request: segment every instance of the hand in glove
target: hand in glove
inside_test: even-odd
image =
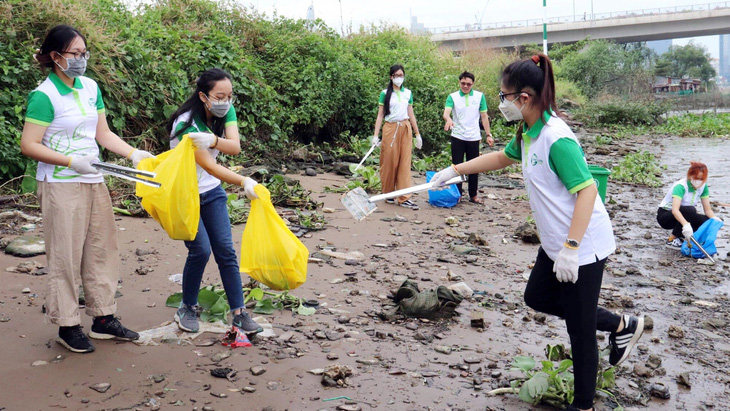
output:
[[[378,136],[376,135],[374,135],[372,139],[372,146],[376,146],[376,147],[380,145],[380,140]]]
[[[422,147],[423,142],[422,138],[420,134],[419,134],[415,136],[415,148],[420,150]]]
[[[154,158],[155,156],[148,152],[147,151],[135,149],[129,156],[133,163],[133,167],[136,168],[140,161],[144,159],[150,158]]]
[[[713,218],[714,220],[722,222],[724,220],[720,219],[720,217],[716,216],[715,216]]]
[[[575,249],[569,248],[564,245],[558,255],[557,259],[554,263],[553,270],[556,274],[556,278],[561,282],[565,282],[569,281],[575,284],[578,279],[579,261],[579,250]]]
[[[258,196],[255,191],[254,187],[259,184],[254,180],[251,178],[246,177],[243,181],[242,185],[244,188],[244,192],[247,198],[250,200],[258,199]]]
[[[207,149],[214,145],[217,137],[211,133],[198,132],[189,133],[189,137],[193,142],[193,144],[197,150],[203,149]]]
[[[687,223],[682,226],[682,233],[686,241],[689,241],[690,237],[694,236],[693,235],[693,230],[690,223]]]
[[[70,161],[68,167],[77,172],[78,174],[82,175],[99,174],[99,170],[92,166],[91,163],[98,161],[97,157],[91,156],[86,156],[70,155]]]
[[[456,170],[453,165],[443,169],[435,174],[432,178],[430,182],[434,184],[432,190],[442,190],[449,187],[445,185],[445,182],[451,179],[460,175]]]

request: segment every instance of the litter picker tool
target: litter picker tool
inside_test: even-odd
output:
[[[371,147],[363,158],[357,166],[353,171],[355,171],[360,168],[365,161],[367,159],[377,146],[378,145],[372,145]]]
[[[139,170],[135,169],[102,162],[95,162],[97,163],[90,164],[104,174],[110,175],[136,182],[157,188],[161,187],[161,184],[145,177],[153,178],[156,177],[156,173],[152,172]]]
[[[377,209],[376,202],[394,198],[405,195],[426,191],[434,188],[434,184],[431,182],[419,185],[403,189],[370,197],[361,186],[349,191],[342,196],[341,201],[344,206],[351,214],[355,218],[359,221],[363,219]],[[468,177],[464,175],[458,176],[446,181],[444,185],[449,185],[466,182]]]
[[[688,246],[691,248],[693,245],[698,247],[699,250],[713,263],[715,263],[715,261],[710,255],[700,244],[694,237],[695,236],[691,236],[689,237]]]

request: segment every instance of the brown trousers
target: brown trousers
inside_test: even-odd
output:
[[[411,187],[412,183],[411,178],[411,155],[413,142],[411,125],[408,120],[397,122],[386,122],[383,126],[381,143],[380,164],[380,173],[382,189],[382,193],[388,193],[400,189]],[[407,200],[411,195],[407,195],[396,198],[399,204]]]
[[[109,315],[116,313],[115,293],[117,288],[119,261],[116,227],[109,193],[105,183],[62,183],[41,181],[38,186],[38,199],[41,206],[49,273],[46,301],[46,321],[61,326],[74,326],[80,324],[78,297],[79,284],[83,285],[86,304],[86,314],[93,316]]]

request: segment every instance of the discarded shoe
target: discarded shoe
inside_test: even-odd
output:
[[[398,305],[398,311],[409,317],[424,318],[430,319],[437,318],[447,318],[453,316],[456,308],[463,299],[462,295],[444,286],[440,286],[436,289],[420,291],[417,284],[410,280],[406,280],[399,288],[394,298],[394,302]]]
[[[219,378],[227,378],[235,376],[237,372],[234,370],[230,368],[215,368],[210,371],[212,376]]]

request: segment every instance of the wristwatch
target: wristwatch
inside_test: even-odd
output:
[[[578,249],[580,245],[581,244],[577,241],[573,239],[566,239],[565,244],[570,248]]]

